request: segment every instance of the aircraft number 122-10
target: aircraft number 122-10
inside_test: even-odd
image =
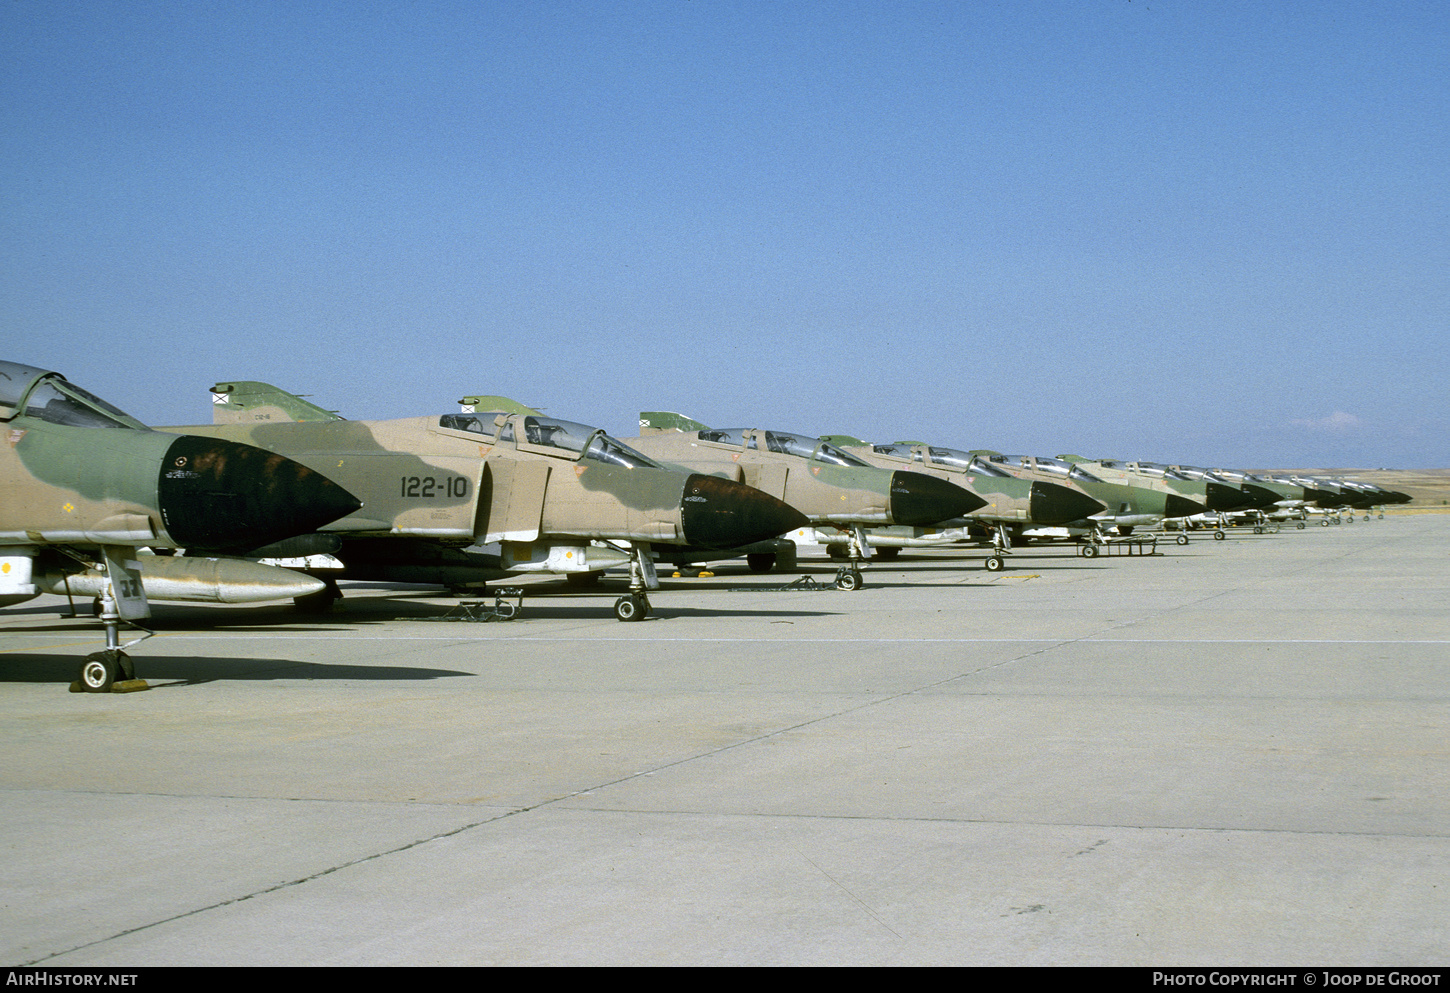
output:
[[[429,498],[455,498],[459,499],[467,497],[469,489],[469,480],[462,476],[450,476],[440,480],[432,477],[402,477],[400,481],[400,495],[404,497]]]

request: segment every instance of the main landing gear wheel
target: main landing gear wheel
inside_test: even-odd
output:
[[[646,596],[638,594],[631,594],[621,597],[614,603],[614,613],[619,621],[626,622],[643,620],[650,613],[650,605]]]
[[[1215,540],[1225,540],[1226,536],[1222,530],[1214,530],[1213,536]]]
[[[1264,533],[1262,526],[1257,525],[1253,527],[1253,534],[1259,535]]]
[[[858,571],[853,569],[842,569],[837,576],[835,584],[838,589],[846,591],[853,591],[861,589],[864,584],[863,575]]]
[[[1296,528],[1301,530],[1305,529],[1305,524],[1302,520],[1296,523]]]
[[[1187,545],[1189,542],[1189,537],[1185,534],[1179,534],[1176,538],[1176,543],[1180,545]]]
[[[1097,546],[1093,544],[1085,544],[1082,549],[1082,556],[1090,558],[1096,557],[1099,553]]]
[[[1001,556],[993,555],[986,559],[984,563],[985,568],[990,572],[999,572],[1003,570],[1005,566],[1004,560]]]
[[[86,692],[97,693],[110,692],[117,681],[134,678],[129,665],[129,658],[120,649],[109,649],[89,654],[81,667],[79,681],[81,689]]]

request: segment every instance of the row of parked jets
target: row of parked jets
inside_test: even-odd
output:
[[[341,596],[339,579],[441,585],[461,594],[511,576],[548,572],[587,586],[609,570],[628,570],[629,588],[613,605],[619,621],[640,621],[652,611],[648,594],[659,587],[657,563],[689,564],[742,555],[754,571],[794,569],[798,542],[817,541],[845,560],[834,581],[843,590],[862,588],[862,562],[913,547],[990,543],[986,567],[997,571],[1014,545],[1042,537],[1070,537],[1089,555],[1100,545],[1170,521],[1189,527],[1252,519],[1256,525],[1406,502],[1409,496],[1363,483],[1073,457],[1033,458],[907,442],[874,444],[844,435],[820,436],[761,429],[715,429],[672,412],[642,412],[639,437],[624,439],[497,397],[465,397],[457,413],[380,421],[352,421],[263,382],[235,381],[212,386],[213,423],[152,429],[52,371],[0,360],[0,419],[7,437],[0,458],[0,607],[47,592],[95,599],[107,647],[86,657],[72,690],[96,692],[144,689],[125,650],[146,636],[150,600],[235,603],[291,598],[303,609],[324,609]],[[121,644],[122,626],[142,636]]]

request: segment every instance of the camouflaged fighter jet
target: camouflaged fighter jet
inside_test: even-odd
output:
[[[1107,509],[1069,527],[1091,530],[1094,543],[1101,538],[1101,528],[1113,527],[1121,535],[1130,534],[1135,527],[1155,525],[1170,517],[1185,517],[1206,510],[1204,504],[1167,491],[1166,487],[1145,478],[1119,472],[1110,479],[1102,477],[1098,472],[1062,459],[1010,456],[988,450],[972,450],[976,463],[985,470],[997,468],[1019,478],[1048,480],[1085,493],[1105,505]],[[1096,555],[1096,548],[1091,543],[1084,548],[1085,555]]]
[[[1086,460],[1078,456],[1060,455],[1059,457],[1110,481],[1122,481],[1134,486],[1145,486],[1191,502],[1203,508],[1199,513],[1213,509],[1215,504],[1239,505],[1242,495],[1238,490],[1218,485],[1214,486],[1211,493],[1207,482],[1190,479],[1178,473],[1159,468],[1150,463],[1130,462],[1113,459]],[[1164,516],[1171,520],[1175,515],[1170,512]]]
[[[615,602],[615,614],[622,621],[642,620],[651,610],[646,590],[658,588],[651,546],[733,547],[779,535],[803,524],[803,516],[778,499],[735,481],[666,467],[592,427],[523,411],[449,414],[384,421],[350,421],[261,382],[231,382],[213,386],[214,425],[186,429],[208,436],[248,442],[324,471],[364,497],[365,509],[328,525],[321,533],[299,540],[277,561],[321,576],[456,586],[475,584],[521,572],[593,574],[628,563],[631,571],[630,592]],[[334,581],[325,596],[339,597]]]
[[[1322,514],[1320,525],[1339,524],[1346,520],[1352,524],[1355,510],[1368,511],[1374,507],[1392,503],[1410,502],[1408,494],[1383,489],[1374,485],[1337,477],[1301,476],[1289,476],[1289,482],[1303,487],[1305,506]],[[1347,518],[1342,517],[1346,509],[1349,513]],[[1367,512],[1364,519],[1370,519]]]
[[[1084,493],[1052,482],[1040,480],[1019,480],[1002,470],[984,470],[969,452],[911,441],[875,445],[844,435],[827,435],[822,439],[872,464],[887,468],[906,468],[953,482],[985,500],[985,505],[965,515],[961,522],[947,522],[945,526],[959,525],[972,534],[985,534],[993,540],[993,553],[983,563],[989,571],[999,571],[1005,567],[1004,555],[1009,553],[1014,541],[1020,542],[1024,527],[1067,525],[1105,510],[1105,505]],[[880,548],[935,544],[928,533],[899,527],[873,530],[870,535],[871,544]]]
[[[117,633],[122,620],[144,631],[136,622],[151,616],[147,598],[237,602],[292,596],[322,588],[317,581],[280,569],[232,559],[172,558],[144,553],[142,549],[183,547],[193,552],[243,553],[319,527],[360,507],[359,501],[323,475],[297,463],[242,443],[157,432],[53,372],[0,360],[0,426],[6,441],[0,448],[0,606],[20,603],[44,591],[99,596],[107,648],[86,658],[75,690],[145,689],[135,674]]]
[[[1387,505],[1407,503],[1413,499],[1408,494],[1398,491],[1389,490],[1372,483],[1350,478],[1339,478],[1338,481],[1342,487],[1347,487],[1361,494],[1362,500],[1356,508],[1365,510],[1364,520],[1370,520],[1370,510],[1378,509],[1378,516],[1382,519],[1384,515],[1384,509]]]
[[[1168,471],[1187,478],[1202,481],[1208,486],[1209,512],[1186,520],[1187,527],[1215,525],[1214,538],[1221,537],[1225,526],[1232,524],[1252,524],[1255,533],[1261,533],[1275,521],[1289,517],[1290,506],[1296,502],[1302,506],[1302,489],[1280,486],[1253,478],[1250,474],[1233,470],[1204,468],[1178,464],[1135,463],[1139,465]],[[1238,495],[1224,494],[1227,487],[1237,487]]]
[[[782,499],[805,515],[815,529],[828,528],[844,533],[850,564],[842,568],[835,581],[839,588],[853,590],[864,584],[858,563],[872,554],[866,527],[898,525],[927,525],[958,518],[985,504],[980,497],[943,480],[914,471],[881,469],[810,435],[755,429],[713,429],[673,412],[641,412],[641,436],[628,442],[658,460],[703,472],[721,472]]]

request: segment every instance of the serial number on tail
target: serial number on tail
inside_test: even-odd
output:
[[[402,477],[400,481],[400,496],[407,498],[417,498],[430,499],[434,498],[457,499],[467,498],[469,491],[469,479],[461,476],[451,476],[442,478],[426,477]]]

